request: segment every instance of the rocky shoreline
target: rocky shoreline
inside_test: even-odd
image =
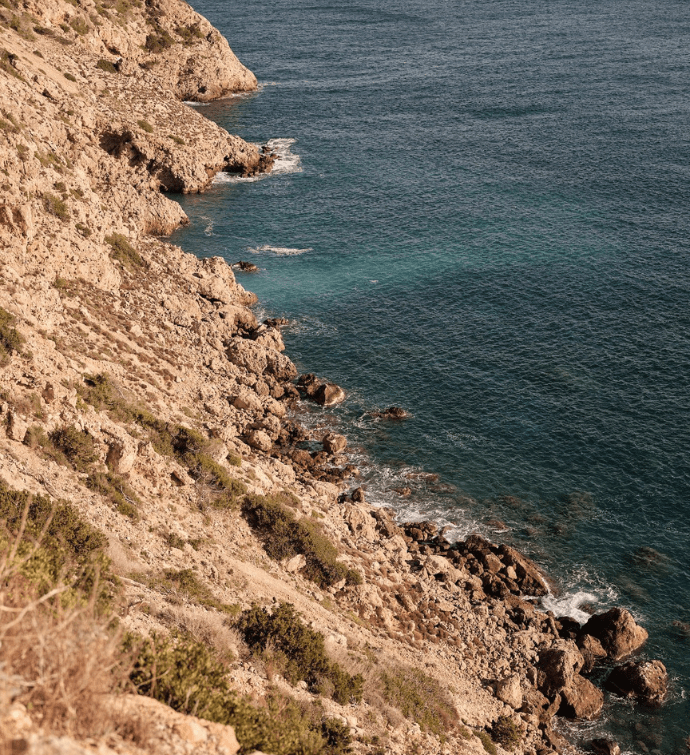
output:
[[[630,661],[648,635],[623,608],[592,617],[584,626],[535,608],[535,598],[548,592],[545,577],[528,557],[476,535],[451,544],[432,522],[397,523],[393,511],[370,506],[347,454],[347,437],[330,432],[313,439],[297,419],[300,400],[330,407],[345,398],[341,387],[313,375],[301,375],[284,351],[280,319],[258,323],[251,308],[257,298],[237,283],[231,267],[219,257],[199,260],[155,236],[168,234],[187,219],[167,192],[201,192],[221,169],[244,175],[270,170],[276,155],[225,132],[180,102],[252,90],[257,79],[235,58],[223,37],[181,0],[0,2],[0,499],[66,501],[106,545],[118,626],[141,637],[190,637],[221,659],[233,691],[271,715],[284,716],[292,704],[311,711],[310,750],[303,739],[280,752],[447,753],[500,751],[542,754],[570,747],[557,730],[556,716],[588,720],[600,715],[605,696],[587,677],[596,666],[618,664],[607,677],[606,689],[658,705],[666,694],[666,673],[660,661]],[[98,709],[110,711],[101,729],[80,729],[87,717],[74,705],[51,722],[20,667],[0,672],[0,740],[12,751],[84,753],[97,745],[100,752],[245,753],[253,741],[240,725],[147,698],[132,702],[131,689],[100,689]],[[257,651],[241,628],[255,605],[276,616],[276,606],[291,604],[356,692],[349,697],[321,679],[294,683],[287,660]],[[381,412],[382,419],[404,420],[398,407]],[[615,743],[598,742],[595,747],[616,753]],[[308,451],[306,441],[320,440],[323,449]],[[270,706],[280,693],[279,715]]]

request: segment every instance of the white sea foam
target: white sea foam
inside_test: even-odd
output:
[[[301,157],[290,150],[296,140],[291,138],[283,138],[281,139],[272,139],[268,141],[266,146],[272,151],[276,152],[277,156],[272,169],[272,174],[284,174],[302,172],[301,161]]]
[[[568,616],[583,624],[590,618],[590,614],[582,610],[581,606],[588,604],[596,607],[597,613],[615,604],[618,597],[617,591],[597,575],[589,572],[583,565],[575,569],[563,587],[563,592],[558,595],[550,593],[540,600],[544,611],[552,611],[557,616]]]
[[[206,221],[206,225],[204,229],[204,234],[207,236],[211,236],[215,235],[213,231],[214,227],[214,223],[213,219],[205,215],[200,217],[202,220]]]
[[[268,150],[276,152],[276,158],[270,173],[264,173],[254,176],[248,177],[244,177],[224,172],[217,173],[213,180],[214,184],[257,182],[273,175],[283,175],[302,172],[301,159],[299,155],[292,152],[291,147],[297,141],[292,138],[278,138],[276,139],[270,139],[266,144]]]
[[[188,101],[183,101],[183,104],[194,107],[201,107],[208,106],[209,103],[204,102]]]
[[[248,251],[255,253],[262,253],[269,252],[281,256],[293,256],[302,254],[314,250],[310,247],[306,248],[295,248],[266,245],[261,245],[263,246],[252,248],[248,248]]]

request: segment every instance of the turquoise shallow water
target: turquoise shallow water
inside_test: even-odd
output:
[[[274,139],[282,157],[277,174],[260,180],[218,183],[207,194],[180,199],[192,222],[172,239],[194,253],[255,261],[262,271],[240,281],[260,296],[262,312],[291,318],[284,340],[299,368],[333,379],[348,390],[347,403],[327,413],[313,412],[307,421],[332,423],[346,432],[367,477],[370,500],[397,506],[407,516],[432,516],[456,524],[459,535],[476,528],[529,550],[562,585],[553,609],[572,614],[588,603],[598,611],[612,604],[627,605],[652,633],[646,654],[664,659],[673,678],[673,696],[661,711],[637,711],[612,699],[601,722],[579,729],[582,738],[604,730],[614,733],[628,751],[681,753],[690,730],[690,635],[674,622],[690,622],[690,375],[689,253],[690,143],[688,76],[690,9],[685,2],[477,2],[366,0],[355,4],[198,1],[194,6],[215,24],[263,84],[260,93],[213,103],[199,111],[253,142]],[[366,418],[366,410],[401,404],[414,415],[396,426]],[[420,469],[440,474],[437,484],[406,478]],[[411,485],[414,495],[403,502],[391,491],[400,484]]]

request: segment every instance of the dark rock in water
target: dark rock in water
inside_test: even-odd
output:
[[[598,738],[591,741],[591,748],[598,755],[620,755],[621,751],[620,746],[615,741],[604,738]]]
[[[241,260],[236,263],[232,266],[244,272],[258,272],[259,270],[258,266],[250,262]]]
[[[602,646],[611,660],[619,660],[631,654],[641,647],[648,638],[648,632],[637,624],[629,611],[616,607],[604,613],[592,616],[585,625],[581,628],[579,636],[590,635],[600,641]]]
[[[410,414],[400,407],[392,406],[382,411],[373,411],[369,412],[370,416],[385,419],[391,419],[398,420],[408,418]]]
[[[672,623],[673,629],[674,627],[674,632],[679,639],[690,639],[690,622],[686,622],[678,620],[674,620]]]
[[[297,381],[297,387],[299,391],[303,393],[309,398],[313,398],[320,385],[320,383],[316,375],[311,373],[300,375]]]
[[[365,502],[365,493],[363,487],[359,487],[352,491],[351,497],[354,502]]]
[[[402,497],[408,497],[410,496],[412,492],[410,488],[408,487],[397,487],[392,490]]]
[[[557,620],[557,625],[560,636],[564,639],[576,639],[580,630],[580,623],[570,617],[559,617]]]
[[[288,319],[284,318],[269,318],[264,320],[264,324],[269,327],[276,328],[276,329],[285,326],[289,324]]]
[[[313,397],[316,402],[317,403],[323,406],[331,406],[342,402],[345,398],[345,393],[343,389],[337,385],[332,383],[326,383],[319,386]]]
[[[635,550],[632,556],[632,561],[639,566],[649,569],[660,569],[667,568],[670,564],[670,560],[667,556],[648,546],[641,546]]]
[[[347,440],[345,436],[335,433],[329,433],[322,439],[323,447],[326,452],[330,454],[337,454],[342,452],[347,446]]]
[[[561,691],[562,702],[558,714],[571,718],[591,720],[598,716],[602,709],[604,701],[603,692],[587,679],[577,673],[569,685]]]
[[[487,526],[489,526],[499,530],[504,531],[508,529],[507,525],[501,520],[492,518],[486,521]]]
[[[607,654],[599,640],[588,634],[578,638],[578,646],[582,654],[585,661],[583,672],[587,673],[591,672],[595,665],[607,657]]]
[[[607,679],[604,686],[608,690],[625,697],[633,697],[645,704],[652,706],[659,706],[666,697],[668,690],[668,675],[664,664],[658,660],[650,661],[631,661],[613,670]]]
[[[406,473],[405,478],[408,479],[418,479],[429,483],[433,483],[439,481],[439,475],[435,473],[416,472]]]

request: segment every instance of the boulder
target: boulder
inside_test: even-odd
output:
[[[559,714],[571,718],[591,720],[600,714],[604,701],[604,693],[587,679],[578,674],[573,677],[572,682],[561,691],[561,703]]]
[[[331,406],[342,402],[345,398],[345,393],[343,389],[334,383],[326,383],[320,385],[313,396],[315,402],[323,406]]]
[[[544,578],[534,562],[512,547],[505,545],[501,545],[498,549],[498,554],[503,562],[507,566],[512,566],[517,574],[517,580],[515,580],[524,594],[537,596],[542,596],[548,594],[548,588]]]
[[[247,272],[258,272],[259,270],[258,266],[253,263],[246,261],[240,260],[232,266],[237,267],[240,271]]]
[[[620,747],[615,741],[604,738],[598,738],[591,741],[591,748],[598,755],[620,755],[621,751]]]
[[[609,659],[614,660],[619,660],[638,650],[648,638],[648,632],[637,624],[629,611],[616,607],[604,613],[592,616],[581,629],[580,638],[589,635],[599,640]]]
[[[359,487],[354,489],[351,496],[353,501],[362,503],[365,502],[365,493],[363,487]]]
[[[496,683],[496,697],[500,700],[516,710],[520,709],[523,704],[523,695],[520,682],[520,678],[518,674],[514,674]]]
[[[551,698],[565,689],[572,686],[576,677],[584,664],[584,659],[573,643],[561,641],[560,645],[542,650],[539,656],[538,667],[538,687],[547,697]]]
[[[330,454],[337,454],[342,452],[347,446],[347,440],[345,436],[334,433],[329,433],[322,439],[323,447],[326,452]]]
[[[263,407],[259,398],[254,392],[246,390],[248,391],[243,391],[235,397],[232,403],[234,407],[240,410],[263,414]]]
[[[273,442],[268,434],[264,430],[254,429],[248,432],[245,439],[247,444],[253,448],[265,452],[270,451],[273,445]]]
[[[307,398],[313,398],[320,386],[320,383],[315,374],[311,373],[301,374],[298,379],[297,384],[299,390],[306,395]]]
[[[633,697],[645,704],[653,706],[659,706],[665,698],[668,691],[668,675],[664,664],[658,660],[651,661],[631,661],[613,670],[607,679],[604,686],[608,690],[625,697]]]
[[[588,674],[598,662],[606,658],[607,654],[599,640],[588,634],[578,638],[578,646],[585,660],[583,671]]]

